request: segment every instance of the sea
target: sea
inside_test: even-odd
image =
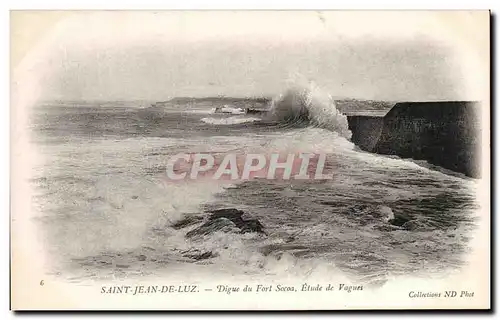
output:
[[[343,273],[356,283],[379,284],[401,275],[432,277],[460,270],[467,263],[470,241],[477,224],[476,180],[416,161],[362,151],[352,143],[346,114],[384,115],[391,108],[391,104],[350,99],[338,100],[319,90],[292,87],[266,102],[240,98],[234,107],[262,108],[266,113],[246,114],[222,114],[212,112],[217,106],[233,107],[227,97],[175,99],[161,103],[145,101],[46,101],[38,103],[31,115],[31,143],[43,161],[34,169],[31,184],[35,193],[33,202],[38,214],[35,223],[39,228],[50,274],[72,282],[103,281],[157,277],[171,273],[186,277],[204,273],[223,277],[240,276],[258,277],[269,276],[304,277],[316,273]],[[231,182],[184,181],[171,183],[165,180],[166,163],[173,154],[184,153],[238,154],[259,153],[278,152],[322,152],[328,154],[326,166],[334,174],[331,180],[275,180],[259,179]],[[186,236],[216,209],[239,209],[264,227],[265,233],[215,231],[195,237]],[[201,220],[183,228],[173,227],[191,216]]]

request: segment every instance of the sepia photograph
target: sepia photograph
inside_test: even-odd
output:
[[[17,11],[10,12],[11,158],[11,309],[22,310],[341,310],[490,309],[490,11],[242,11]]]

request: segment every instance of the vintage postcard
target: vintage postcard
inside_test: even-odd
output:
[[[490,11],[11,11],[11,309],[16,310],[315,310],[490,309]]]

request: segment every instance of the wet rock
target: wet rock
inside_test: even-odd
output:
[[[233,222],[228,219],[224,218],[216,218],[218,219],[211,220],[196,228],[186,233],[186,237],[190,238],[196,236],[202,236],[210,234],[218,231],[225,232],[229,232],[235,230],[236,226]]]
[[[241,230],[241,233],[253,232],[260,233],[264,233],[264,226],[256,219],[243,219],[243,211],[232,208],[228,209],[222,209],[210,211],[211,213],[209,220],[219,219],[220,218],[224,218],[230,220],[235,226]]]
[[[209,219],[213,219],[222,218],[220,217],[226,218],[232,221],[243,220],[242,216],[244,213],[244,211],[232,208],[227,208],[229,209],[222,209],[207,211],[212,214],[210,215]]]
[[[248,232],[263,233],[265,234],[263,225],[256,219],[243,219],[244,212],[233,208],[228,209],[223,209],[207,211],[210,214],[206,222],[192,230],[186,233],[186,237],[190,238],[196,236],[204,236],[218,231],[225,232],[248,233]],[[203,219],[199,216],[190,216],[172,225],[172,228],[176,229],[180,229],[199,222]]]
[[[196,260],[204,260],[218,256],[211,251],[206,251],[208,252],[197,253],[187,254],[183,256],[186,257]]]
[[[171,225],[172,228],[176,230],[184,228],[191,225],[195,224],[199,222],[204,218],[200,216],[188,216],[178,221]]]

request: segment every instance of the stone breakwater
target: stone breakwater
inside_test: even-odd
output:
[[[364,116],[348,116],[349,129],[352,133],[352,141],[363,150],[375,153],[389,155],[396,155],[402,158],[411,158],[417,160],[425,160],[434,165],[465,174],[470,177],[481,178],[481,139],[480,103],[469,101],[447,101],[445,102],[413,102],[397,103],[384,117]]]

